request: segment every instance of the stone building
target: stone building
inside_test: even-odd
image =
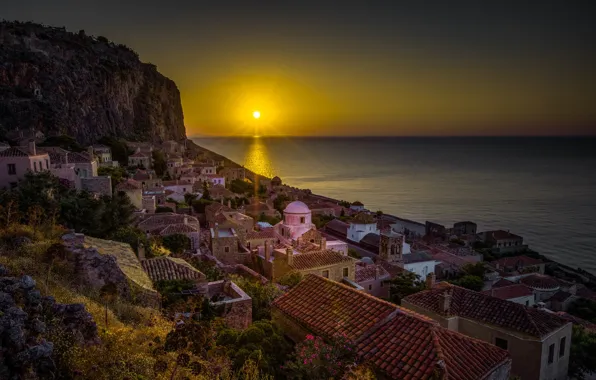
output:
[[[373,263],[371,259],[365,258],[356,263],[356,267],[355,282],[364,289],[364,291],[376,297],[387,299],[389,298],[390,285],[386,282],[391,279],[390,273],[381,266]]]
[[[44,151],[38,151],[34,141],[30,141],[28,147],[13,147],[0,151],[0,188],[15,188],[20,180],[24,179],[27,172],[38,172],[50,170],[50,156]]]
[[[475,379],[508,380],[512,361],[507,351],[442,327],[438,323],[403,308],[342,284],[314,275],[308,275],[303,281],[272,303],[272,319],[292,341],[301,343],[308,334],[315,334],[327,340],[333,339],[339,333],[354,342],[358,357],[361,361],[371,364],[379,379]]]
[[[119,183],[115,188],[115,192],[122,192],[126,194],[129,198],[136,209],[143,209],[143,194],[142,187],[140,183],[132,179],[126,179]]]
[[[539,380],[566,379],[568,370],[572,328],[572,324],[554,314],[497,298],[446,283],[440,283],[430,289],[408,296],[402,300],[402,306],[432,318],[445,328],[485,341],[508,351],[513,359],[511,372],[525,380]]]
[[[150,153],[144,153],[139,150],[141,149],[136,149],[138,150],[134,153],[128,156],[128,166],[141,167],[147,169],[151,168],[152,158]]]
[[[73,232],[62,237],[63,244],[70,253],[76,267],[76,272],[82,284],[99,291],[104,285],[113,284],[117,287],[119,296],[136,303],[151,306],[158,305],[159,297],[136,255],[129,244],[113,241],[94,238]]]
[[[371,214],[364,212],[359,212],[349,223],[349,227],[347,231],[347,239],[354,242],[359,242],[366,235],[370,233],[374,233],[378,234],[379,232],[375,218]]]
[[[523,244],[523,238],[520,236],[504,230],[496,230],[492,231],[486,231],[480,234],[482,239],[491,249],[493,253],[506,253],[517,252],[526,250],[528,246]]]
[[[239,287],[234,283],[228,280],[222,280],[208,283],[208,295],[211,305],[215,310],[224,320],[227,326],[234,329],[243,330],[250,326],[252,322],[252,299]]]
[[[460,236],[467,235],[476,235],[477,231],[477,224],[473,222],[469,221],[461,221],[463,222],[458,222],[454,223],[452,231],[454,235]]]
[[[217,259],[226,264],[238,264],[245,263],[249,260],[250,254],[249,250],[242,244],[238,235],[233,228],[220,228],[217,224],[210,230],[211,234],[211,252]]]
[[[141,260],[142,267],[146,272],[151,280],[155,283],[160,281],[179,280],[189,280],[195,283],[199,289],[202,285],[206,290],[207,280],[206,276],[183,259],[166,256],[162,257],[157,257],[145,260]]]

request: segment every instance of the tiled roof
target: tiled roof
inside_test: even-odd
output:
[[[436,324],[413,316],[406,313],[397,313],[394,318],[381,326],[358,344],[358,352],[364,360],[370,362],[392,379],[429,379],[439,378],[444,379],[473,380],[482,379],[491,373],[499,366],[507,363],[510,359],[507,351],[485,342],[467,337],[461,334],[442,328]]]
[[[136,153],[129,155],[129,159],[130,157],[135,158],[148,158],[150,157],[146,154],[141,152],[136,152]]]
[[[339,332],[345,333],[350,339],[357,339],[377,323],[383,320],[396,310],[397,306],[336,282],[317,276],[309,274],[296,286],[289,292],[274,301],[273,306],[286,315],[306,327],[315,334],[330,337]]]
[[[430,261],[434,261],[433,257],[428,253],[424,251],[421,251],[417,252],[412,252],[408,254],[404,254],[403,256],[403,260],[405,264],[415,263],[422,262]]]
[[[303,270],[332,265],[343,262],[350,263],[355,262],[355,259],[338,252],[330,250],[323,251],[294,254],[292,267],[297,270]]]
[[[326,230],[331,230],[335,232],[339,233],[343,235],[347,235],[347,231],[349,227],[349,224],[342,221],[338,219],[333,219],[326,224],[325,227]]]
[[[502,267],[521,267],[532,266],[542,264],[544,264],[544,261],[537,259],[524,255],[509,257],[502,258],[491,262],[492,265]]]
[[[273,308],[314,334],[330,339],[335,333],[340,333],[355,341],[359,356],[393,379],[432,379],[437,368],[443,372],[442,380],[454,379],[471,380],[484,378],[502,364],[506,364],[509,359],[508,352],[492,345],[442,328],[435,322],[423,316],[342,284],[310,274],[294,288],[274,301]]]
[[[134,190],[140,190],[143,186],[138,182],[132,179],[126,179],[117,185],[116,188],[117,191]]]
[[[29,155],[26,149],[17,147],[12,147],[7,149],[0,152],[0,157],[28,157]]]
[[[390,275],[382,266],[374,264],[369,264],[367,265],[356,265],[355,279],[357,283],[379,279],[389,279]]]
[[[491,238],[495,240],[514,239],[522,239],[522,237],[518,235],[508,232],[510,231],[499,230],[495,230],[493,231],[486,231],[485,234],[487,238]]]
[[[248,232],[246,238],[247,240],[258,239],[273,239],[277,238],[277,236],[273,228],[268,228],[263,230],[257,231],[252,231]]]
[[[170,224],[160,231],[160,234],[163,235],[182,234],[195,232],[199,232],[199,229],[197,227],[187,224],[181,223],[177,223],[179,224]]]
[[[206,279],[206,276],[201,272],[196,269],[183,259],[168,257],[159,257],[142,261],[141,264],[153,282],[164,280],[179,280],[183,279],[190,280],[196,280],[201,281]]]
[[[405,272],[406,270],[401,267],[397,265],[392,264],[384,260],[380,259],[377,261],[377,265],[379,265],[385,269],[390,275],[391,277],[395,277]]]
[[[559,283],[556,279],[546,275],[538,274],[532,274],[521,279],[520,282],[524,284],[529,287],[536,289],[556,289],[560,287]]]
[[[138,227],[144,230],[147,228],[164,227],[171,224],[183,224],[186,217],[187,224],[194,226],[199,226],[198,219],[192,216],[185,215],[173,213],[158,213],[150,216],[138,223]]]
[[[567,322],[554,315],[533,308],[529,308],[519,304],[507,301],[446,283],[442,283],[432,289],[413,294],[404,298],[407,302],[422,308],[444,316],[456,315],[461,317],[475,320],[528,334],[540,338],[564,326]],[[446,311],[440,307],[440,299],[445,294],[449,294],[451,298],[450,308]]]
[[[573,296],[572,294],[564,291],[558,291],[552,296],[547,300],[553,302],[563,302],[569,298]]]
[[[191,185],[191,183],[189,181],[185,180],[173,180],[169,181],[164,181],[162,182],[164,187],[170,186],[185,185]]]
[[[95,159],[90,158],[89,154],[86,152],[69,152],[68,155],[68,162],[71,163],[89,163],[93,161]]]
[[[490,290],[484,291],[481,293],[504,300],[506,300],[527,296],[532,296],[533,294],[532,290],[526,286],[522,284],[513,284],[511,285],[494,288]]]
[[[380,245],[380,235],[375,233],[367,233],[360,241],[361,244],[367,244],[372,246],[379,247]]]
[[[266,204],[264,203],[260,203],[254,204],[255,203],[244,206],[244,211],[248,213],[252,213],[269,211],[270,207]]]
[[[502,278],[500,279],[492,285],[492,289],[501,287],[508,286],[515,284],[515,283],[506,279]]]
[[[138,181],[147,180],[151,179],[151,175],[145,170],[138,169],[133,176],[133,179]]]

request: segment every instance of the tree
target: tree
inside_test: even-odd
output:
[[[73,137],[65,135],[60,135],[58,136],[50,136],[43,141],[44,142],[37,144],[41,147],[59,147],[69,151],[76,152],[81,152],[86,149],[78,143]]]
[[[117,167],[111,166],[107,167],[103,166],[98,168],[98,176],[110,176],[112,183],[113,190],[118,184],[122,182],[123,178],[127,178],[128,174],[124,168],[120,166],[115,166]]]
[[[303,276],[301,272],[295,270],[291,270],[282,276],[278,281],[278,283],[284,286],[289,286],[287,287],[292,288],[298,284],[303,278]]]
[[[118,229],[109,236],[110,240],[118,241],[130,244],[133,250],[138,254],[139,245],[142,244],[147,250],[150,246],[149,241],[146,234],[141,230],[135,227],[131,226],[126,226]],[[146,252],[147,257],[152,257],[150,250]]]
[[[214,262],[206,260],[203,260],[199,258],[193,258],[188,262],[194,267],[201,272],[206,276],[208,281],[217,281],[223,279],[224,275],[222,271],[218,268]]]
[[[273,300],[282,294],[281,290],[271,283],[263,284],[260,282],[249,279],[243,277],[235,276],[233,280],[244,292],[252,298],[253,308],[253,321],[257,321],[263,319],[271,319],[271,304]]]
[[[274,201],[274,208],[280,212],[281,213],[285,207],[285,203],[291,200],[289,197],[283,194],[281,194],[277,196]]]
[[[463,272],[469,275],[478,277],[482,279],[483,279],[486,272],[487,271],[485,266],[483,262],[478,262],[474,264],[468,263],[470,264],[465,264],[462,268]]]
[[[245,194],[250,193],[250,194],[254,193],[254,188],[252,184],[243,180],[237,179],[233,179],[235,180],[232,180],[229,186],[230,191],[237,194]]]
[[[174,211],[171,207],[163,206],[159,206],[157,207],[156,208],[155,213],[173,213]]]
[[[156,150],[155,149],[152,153],[153,163],[153,168],[158,176],[161,177],[167,172],[167,163],[164,155],[163,152]]]
[[[569,366],[569,376],[574,379],[583,380],[588,376],[596,373],[596,351],[596,333],[586,329],[582,326],[573,326],[573,331],[571,341],[571,348]]]
[[[174,234],[163,237],[162,242],[164,247],[168,249],[174,254],[179,255],[183,253],[187,250],[191,248],[191,242],[189,237],[183,234]]]
[[[362,257],[358,252],[356,249],[352,248],[348,248],[348,256],[358,259],[361,259]]]
[[[207,200],[211,200],[210,194],[208,189],[208,185],[207,181],[204,181],[203,184],[203,191],[201,199]]]
[[[596,324],[596,302],[588,299],[580,298],[571,304],[568,310],[568,313]]]
[[[103,206],[100,216],[101,229],[99,231],[102,237],[108,236],[116,231],[120,228],[132,224],[133,220],[133,215],[136,209],[134,205],[131,202],[129,197],[123,192],[118,192],[111,197],[107,195],[102,196],[101,199]]]
[[[124,141],[113,137],[105,136],[98,140],[98,144],[102,144],[110,147],[112,155],[112,160],[120,162],[121,166],[125,166],[128,161],[128,157],[131,153],[128,147]]]
[[[424,281],[422,281],[418,275],[412,272],[406,271],[400,274],[391,280],[390,281],[390,300],[396,304],[401,305],[401,300],[409,295],[416,293],[425,289],[426,285]]]
[[[481,277],[470,275],[465,275],[459,279],[451,281],[452,284],[476,291],[481,291],[484,285],[484,281]]]

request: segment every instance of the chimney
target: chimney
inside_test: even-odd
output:
[[[375,279],[379,279],[381,274],[380,267],[381,266],[377,265],[375,267]]]
[[[143,243],[138,242],[138,257],[139,261],[144,261],[145,259],[145,248]]]
[[[91,161],[95,160],[94,159],[94,150],[92,146],[89,146],[87,151]]]
[[[183,221],[183,222],[186,226],[188,224],[188,220],[187,216],[184,216]]]
[[[432,272],[426,275],[426,287],[427,289],[431,289],[434,287],[435,283],[435,274],[436,273]]]
[[[321,250],[326,250],[327,248],[326,242],[326,238],[322,237],[324,238],[321,238],[320,247]]]
[[[223,196],[220,200],[221,205],[224,205],[224,201]]]
[[[227,203],[227,207],[230,208],[231,208],[231,199],[228,199]]]
[[[214,230],[214,238],[219,238],[219,228],[218,223],[215,223]]]
[[[445,292],[441,293],[438,300],[439,304],[439,310],[444,313],[449,313],[451,304],[451,299],[452,297],[448,290],[445,290]]]
[[[28,142],[28,148],[29,154],[33,156],[37,155],[36,150],[36,146],[35,141],[34,139],[30,139]]]
[[[264,253],[265,259],[268,263],[270,261],[271,253],[270,249],[270,245],[266,240],[264,247]]]
[[[289,265],[293,265],[293,248],[289,247],[287,248],[286,249],[286,256],[287,264]]]

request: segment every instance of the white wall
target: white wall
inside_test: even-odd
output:
[[[528,295],[530,296],[525,296],[521,297],[508,299],[508,301],[520,304],[527,306],[533,306],[535,302],[534,299],[534,295]],[[527,305],[526,303],[527,301]]]
[[[404,264],[404,269],[414,273],[420,276],[423,281],[427,274],[435,272],[435,266],[436,262],[434,261],[416,262],[417,263]]]
[[[347,233],[347,238],[352,241],[359,242],[366,234],[370,233],[374,233],[379,234],[379,230],[377,228],[377,223],[371,224],[354,224],[350,223]]]

